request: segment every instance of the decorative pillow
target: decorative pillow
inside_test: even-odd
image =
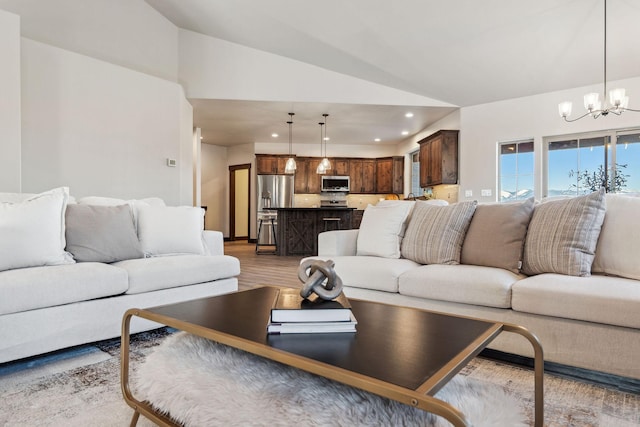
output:
[[[522,272],[531,275],[546,273],[555,273],[576,276],[590,276],[596,245],[605,214],[605,193],[602,189],[588,195],[576,197],[570,199],[550,201],[537,205],[534,210],[525,241]]]
[[[402,243],[402,256],[409,259],[422,264],[459,264],[462,246],[466,232],[468,228],[477,205],[476,201],[467,201],[445,206],[436,206],[424,203],[416,203]]]
[[[623,277],[640,280],[640,261],[637,256],[640,252],[640,222],[637,217],[640,212],[640,197],[631,197],[626,194],[606,194],[606,212],[596,248],[592,271]]]
[[[134,199],[128,200],[97,196],[87,196],[78,200],[78,204],[101,206],[117,206],[127,204],[130,206],[134,225],[137,233],[138,225],[138,211],[140,206],[154,206],[161,207],[166,206],[162,199],[155,197],[140,199]]]
[[[138,236],[145,256],[169,255],[190,253],[195,254],[204,254],[205,252],[202,240],[202,232],[204,228],[204,209],[197,207],[180,206],[176,207],[166,207],[143,205],[138,207]]]
[[[66,215],[66,248],[78,262],[99,262],[110,263],[123,260],[144,257],[136,233],[129,205],[111,206],[100,206],[75,204],[67,206]]]
[[[19,268],[49,265],[69,264],[74,262],[71,256],[64,251],[65,245],[65,233],[64,220],[68,197],[68,188],[63,187],[39,194],[19,203],[0,203],[0,271]]]
[[[502,268],[518,274],[520,268],[525,237],[534,207],[534,198],[530,198],[523,202],[498,204],[481,204],[477,206],[462,246],[461,263],[475,265]]]
[[[400,258],[400,246],[401,234],[406,219],[412,207],[411,203],[405,203],[401,202],[393,205],[374,206],[369,205],[364,212],[357,239],[357,255],[361,255],[375,256],[387,258]]]

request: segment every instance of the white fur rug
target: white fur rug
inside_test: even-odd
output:
[[[133,377],[134,396],[153,402],[156,408],[170,413],[172,417],[187,426],[361,426],[450,426],[446,420],[420,410],[238,350],[184,333],[177,333],[166,339],[145,361]],[[457,376],[435,396],[461,410],[474,426],[509,427],[525,426],[524,417],[517,401],[498,386],[484,384]]]

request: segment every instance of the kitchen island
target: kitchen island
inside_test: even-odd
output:
[[[289,207],[287,208],[270,208],[277,211],[277,255],[286,256],[306,256],[317,255],[318,246],[317,241],[318,234],[325,231],[340,229],[351,229],[353,212],[355,208],[340,207],[299,208]]]

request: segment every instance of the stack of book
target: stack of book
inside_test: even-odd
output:
[[[267,330],[268,334],[315,333],[336,333],[355,332],[357,322],[353,314],[348,300],[342,292],[335,300],[326,301],[314,295],[306,299],[301,297],[299,289],[287,288],[281,288],[274,301]]]

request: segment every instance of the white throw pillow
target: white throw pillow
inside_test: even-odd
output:
[[[141,205],[138,208],[138,237],[145,256],[185,254],[204,254],[205,250],[202,240],[202,234],[204,227],[204,209],[197,207],[180,206],[176,207],[169,207]]]
[[[64,249],[66,245],[65,236],[65,214],[68,198],[68,188],[60,187],[34,196],[19,203],[0,202],[0,271],[12,269],[49,265],[70,264],[74,262],[72,257]]]
[[[364,212],[357,239],[357,255],[362,256],[377,256],[387,258],[400,258],[400,248],[401,234],[403,230],[403,225],[412,207],[411,203],[398,203],[398,204],[378,206],[368,205]]]
[[[637,218],[640,211],[640,198],[626,195],[606,194],[606,201],[607,206],[604,220],[595,251],[595,257],[592,267],[593,273],[602,273],[640,280],[640,261],[637,256],[640,252],[640,223]]]

